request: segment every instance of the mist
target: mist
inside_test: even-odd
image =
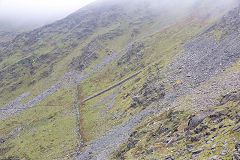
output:
[[[63,18],[75,11],[92,2],[96,0],[0,0],[0,24],[9,26],[37,26],[44,25]]]
[[[194,9],[196,6],[200,7],[201,5],[205,8],[207,8],[211,6],[213,8],[226,8],[230,6],[237,5],[240,1],[240,0],[195,0],[97,0],[103,3],[102,4],[112,3],[113,4],[120,4],[125,5],[129,7],[131,6],[137,8],[138,5],[143,5],[153,11],[158,11],[163,10],[165,11],[174,13],[183,12],[186,10],[190,9]]]
[[[192,9],[194,5],[198,5],[198,2],[214,5],[217,7],[225,7],[230,4],[239,0],[217,0],[219,1],[213,0],[0,0],[0,30],[5,24],[5,28],[9,28],[13,26],[16,27],[27,27],[31,28],[38,27],[43,25],[48,24],[65,17],[77,10],[95,1],[102,3],[104,6],[113,3],[120,3],[126,6],[131,6],[135,9],[138,5],[147,4],[143,7],[149,7],[153,11],[161,11],[159,10],[169,11],[175,13],[172,15],[177,15],[180,10],[180,12],[184,11],[184,12],[188,9]],[[143,2],[145,3],[138,3]]]

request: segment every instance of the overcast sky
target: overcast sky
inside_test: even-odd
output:
[[[2,21],[6,21],[14,23],[27,23],[31,22],[36,23],[47,23],[63,18],[71,13],[88,4],[96,0],[0,0],[0,22]]]

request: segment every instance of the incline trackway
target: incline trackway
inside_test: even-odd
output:
[[[127,78],[126,78],[123,80],[115,84],[104,90],[99,92],[94,95],[87,98],[81,101],[81,103],[83,103],[94,98],[103,94],[104,93],[113,89],[127,81],[135,77],[143,71],[140,71],[136,73],[135,74]]]

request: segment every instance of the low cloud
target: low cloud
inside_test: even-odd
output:
[[[14,25],[34,24],[39,25],[49,23],[56,20],[63,18],[71,13],[88,4],[96,0],[0,0],[0,22],[11,23]]]

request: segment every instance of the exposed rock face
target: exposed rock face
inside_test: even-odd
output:
[[[140,92],[134,93],[137,95],[132,98],[133,100],[133,102],[130,107],[137,108],[135,107],[140,107],[140,106],[144,107],[148,106],[154,102],[158,101],[164,98],[166,94],[165,86],[157,78],[153,78],[151,79],[147,79],[147,82],[144,83],[142,87],[139,91]]]
[[[87,45],[82,51],[82,54],[81,55],[77,57],[72,59],[72,61],[69,66],[70,68],[78,71],[82,71],[88,67],[92,62],[98,58],[98,57],[95,51],[95,47],[99,45],[94,41],[93,41]]]
[[[140,43],[135,43],[118,61],[118,65],[120,66],[124,66],[123,65],[128,63],[133,57],[133,56],[137,56],[135,55],[137,54],[142,50],[144,49],[144,44]],[[143,56],[142,54],[141,56]]]

